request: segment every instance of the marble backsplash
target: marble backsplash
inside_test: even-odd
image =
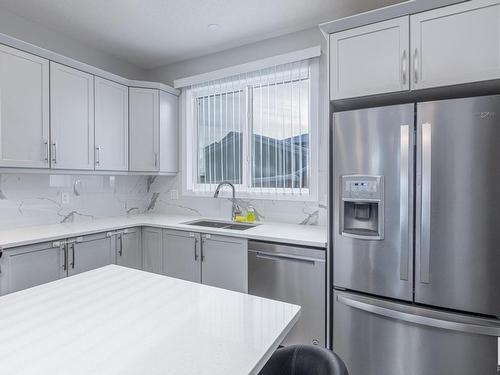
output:
[[[147,191],[147,178],[142,176],[93,176],[34,174],[0,174],[0,229],[66,222],[86,221],[98,218],[144,212],[149,204],[149,195]]]
[[[220,198],[213,198],[190,196],[181,196],[181,175],[175,177],[157,177],[150,181],[150,198],[149,209],[154,212],[160,213],[191,214],[199,216],[217,217],[231,219],[231,205],[230,192],[226,190],[220,194]],[[306,225],[327,225],[327,207],[326,202],[308,201],[297,201],[250,199],[236,199],[236,202],[240,207],[245,208],[250,205],[255,209],[257,218],[261,221],[283,222]],[[175,200],[176,191],[180,196]]]
[[[228,193],[221,193],[221,199],[201,197],[181,196],[180,175],[176,177],[112,176],[68,175],[31,174],[0,174],[0,229],[4,229],[56,223],[86,221],[105,217],[149,212],[154,213],[176,214],[225,218],[229,219],[231,214],[231,201]],[[250,204],[255,208],[258,219],[264,221],[284,222],[307,225],[326,225],[327,215],[326,203],[296,201],[236,199],[240,207],[246,207]]]

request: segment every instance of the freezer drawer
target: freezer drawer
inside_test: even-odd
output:
[[[411,306],[339,291],[334,292],[334,349],[346,363],[350,375],[469,375],[473,374],[490,375],[497,374],[497,347],[500,334],[500,320],[486,319]]]
[[[415,300],[420,303],[493,316],[500,316],[500,300],[498,292],[500,285],[500,231],[498,226],[500,216],[500,96],[479,97],[422,103],[417,104],[417,194]]]
[[[248,290],[249,294],[300,305],[301,313],[299,320],[282,344],[286,345],[299,344],[313,344],[325,346],[325,324],[326,320],[325,305],[326,298],[325,293],[325,249],[294,247],[256,241],[249,241],[248,268]]]

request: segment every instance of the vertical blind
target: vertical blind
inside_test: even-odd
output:
[[[234,184],[239,192],[274,194],[309,194],[310,182],[310,125],[311,59],[277,66],[188,87],[187,96],[192,102],[193,147],[192,184],[188,190],[211,193],[220,182],[228,181]]]

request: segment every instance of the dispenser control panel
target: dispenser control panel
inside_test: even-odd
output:
[[[381,186],[382,176],[355,176],[351,175],[349,176],[342,176],[342,183],[343,187],[342,198],[345,199],[381,199]]]

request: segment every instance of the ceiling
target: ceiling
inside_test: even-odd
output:
[[[84,0],[1,0],[0,7],[24,18],[66,35],[142,68],[148,69],[281,35],[315,26],[319,23],[400,2],[402,0]]]

